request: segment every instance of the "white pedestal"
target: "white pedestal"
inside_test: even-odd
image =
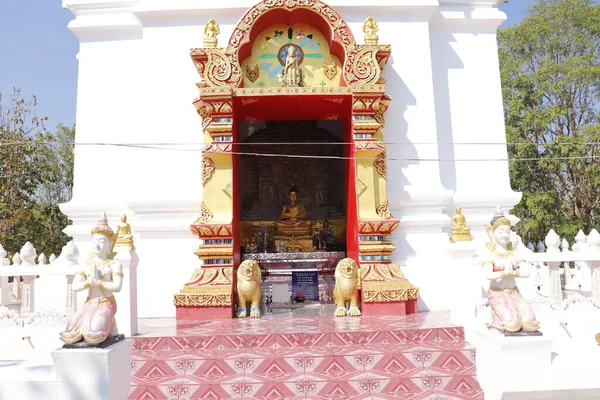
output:
[[[481,266],[475,264],[474,256],[475,254],[475,244],[471,241],[451,243],[448,246],[448,252],[451,258],[452,278],[452,287],[456,289],[450,299],[451,315],[451,323],[455,325],[462,326],[472,324],[475,319],[475,313],[478,302],[481,298],[481,286],[478,277],[482,275]]]
[[[480,325],[475,332],[477,339],[477,354],[476,359],[477,377],[487,399],[491,400],[507,398],[519,392],[533,392],[548,387],[548,379],[552,358],[551,352],[553,340],[547,336],[505,337],[499,332],[489,329],[485,326]]]
[[[123,285],[121,291],[115,294],[118,310],[115,317],[118,332],[125,335],[127,338],[138,334],[138,305],[137,282],[137,267],[139,259],[135,251],[119,251],[116,256],[115,259],[122,263],[123,271]]]
[[[59,349],[52,352],[56,371],[56,377],[58,381],[68,381],[69,394],[63,400],[82,400],[87,399],[92,400],[122,400],[127,398],[130,390],[131,370],[131,363],[133,340],[127,339],[104,349]]]

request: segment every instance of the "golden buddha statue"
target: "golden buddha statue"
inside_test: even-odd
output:
[[[288,192],[288,204],[283,205],[280,217],[275,223],[275,233],[281,235],[286,235],[285,232],[290,234],[287,236],[296,236],[302,234],[309,235],[311,223],[308,220],[308,216],[303,204],[298,201],[298,191],[293,185]]]
[[[127,217],[124,213],[121,218],[121,224],[118,225],[116,230],[115,237],[116,237],[114,249],[115,251],[122,250],[135,250],[130,224],[127,221]]]
[[[471,241],[470,228],[467,227],[466,222],[464,215],[462,215],[460,206],[456,206],[456,215],[454,215],[451,221],[452,228],[452,232],[450,238],[450,242],[465,241]]]
[[[288,203],[283,205],[279,219],[275,221],[274,239],[279,240],[284,240],[283,249],[292,249],[303,251],[310,251],[312,248],[311,223],[308,219],[307,213],[302,203],[298,201],[298,191],[293,185],[288,192]]]

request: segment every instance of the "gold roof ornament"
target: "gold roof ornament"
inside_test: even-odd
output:
[[[220,27],[214,19],[210,19],[205,26],[204,32],[205,36],[203,43],[204,43],[205,48],[216,48],[218,41],[217,37],[220,32]]]
[[[91,234],[93,235],[98,234],[103,235],[110,239],[112,239],[114,233],[112,229],[109,227],[107,218],[106,213],[103,213],[103,214],[98,221],[96,226],[91,230]]]
[[[378,34],[377,36],[378,29],[378,25],[372,17],[368,17],[364,22],[363,27],[363,31],[365,35],[364,40],[366,45],[378,45]]]

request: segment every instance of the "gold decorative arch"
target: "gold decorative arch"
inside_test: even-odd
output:
[[[387,208],[385,161],[385,145],[383,141],[384,116],[392,99],[385,94],[385,82],[382,73],[391,53],[391,45],[378,45],[377,25],[371,17],[367,18],[363,30],[366,44],[358,44],[347,24],[335,10],[320,0],[262,0],[248,10],[234,29],[226,48],[217,48],[218,24],[212,19],[206,26],[205,48],[191,49],[191,57],[200,75],[199,96],[193,102],[201,118],[205,143],[203,169],[204,197],[202,205],[202,214],[190,228],[203,242],[195,252],[204,264],[192,274],[192,278],[175,297],[178,318],[197,318],[192,307],[204,307],[201,318],[230,318],[233,301],[233,283],[231,279],[234,275],[233,208],[235,194],[231,192],[233,177],[233,133],[237,106],[240,110],[267,96],[313,96],[336,102],[349,97],[352,103],[352,123],[356,153],[356,181],[360,188],[357,195],[359,247],[362,280],[363,308],[385,302],[393,313],[415,312],[418,289],[413,287],[390,260],[394,247],[388,237],[400,225]],[[285,15],[296,22],[313,26],[327,39],[331,53],[335,54],[343,67],[338,87],[244,87],[242,63],[252,52],[252,44],[261,32],[273,25],[275,15]],[[199,270],[215,270],[206,276]],[[209,275],[212,279],[198,279]]]

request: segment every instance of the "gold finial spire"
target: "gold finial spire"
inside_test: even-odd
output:
[[[207,23],[204,30],[205,35],[204,42],[204,46],[207,48],[216,48],[218,41],[217,36],[220,32],[220,27],[214,19],[210,19]]]
[[[368,17],[364,22],[363,27],[363,31],[365,35],[364,38],[365,44],[370,45],[378,45],[378,34],[377,36],[378,29],[378,25],[372,17]]]

